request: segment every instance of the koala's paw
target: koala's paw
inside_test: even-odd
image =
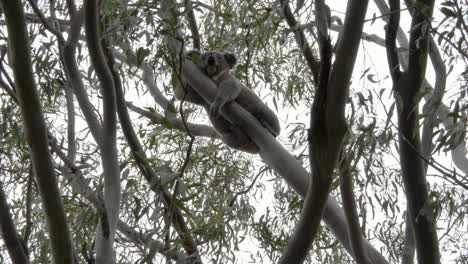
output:
[[[274,127],[270,125],[270,123],[263,119],[259,119],[259,121],[262,125],[264,127],[275,137],[277,137],[279,135],[278,130],[274,128]]]
[[[221,104],[220,102],[215,100],[211,105],[209,111],[209,115],[213,118],[215,118],[219,116],[220,114]]]

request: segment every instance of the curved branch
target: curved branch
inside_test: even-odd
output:
[[[94,139],[97,143],[101,141],[102,126],[97,116],[86,92],[81,75],[77,63],[75,55],[77,42],[83,22],[83,10],[80,10],[72,21],[71,27],[68,33],[69,36],[67,41],[61,50],[60,55],[69,84],[72,88],[85,119],[88,125],[88,127]]]
[[[315,16],[317,23],[318,40],[320,49],[320,72],[310,116],[310,127],[308,136],[310,165],[312,170],[307,193],[304,199],[302,211],[298,222],[278,263],[282,264],[295,263],[303,263],[308,254],[320,226],[320,223],[329,193],[330,186],[332,181],[332,173],[335,166],[337,154],[341,147],[342,138],[345,134],[346,129],[343,129],[341,133],[330,135],[328,130],[330,121],[326,115],[327,107],[336,107],[328,104],[328,100],[331,96],[328,93],[328,86],[331,69],[333,53],[331,42],[328,36],[328,19],[326,15],[327,8],[323,0],[315,0]],[[340,141],[340,145],[335,143]]]
[[[112,52],[115,57],[120,61],[124,61],[130,65],[135,66],[139,68],[143,71],[143,76],[142,76],[144,84],[147,86],[156,103],[166,110],[171,106],[172,102],[166,98],[157,86],[155,79],[154,73],[152,67],[144,61],[139,64],[137,61],[135,54],[130,51],[125,51],[130,56],[126,56],[117,50],[113,48]]]
[[[360,227],[358,214],[353,189],[353,177],[351,165],[351,157],[347,157],[345,156],[340,163],[340,189],[344,210],[348,221],[349,229],[349,234],[355,258],[357,264],[371,264],[364,247],[363,240],[362,232]]]
[[[107,65],[99,39],[98,26],[98,22],[97,1],[91,0],[84,1],[86,41],[88,48],[91,61],[101,85],[103,100],[103,114],[104,118],[101,137],[101,141],[97,142],[100,149],[104,176],[104,199],[106,216],[108,224],[108,231],[104,225],[105,221],[100,221],[96,235],[96,263],[114,263],[113,243],[118,220],[120,200],[120,173],[116,145],[116,117],[115,86],[112,74]]]

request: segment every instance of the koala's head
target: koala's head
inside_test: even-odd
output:
[[[207,75],[211,77],[215,76],[223,72],[228,71],[234,67],[237,61],[237,59],[235,55],[231,53],[226,52],[212,51],[208,51],[201,54],[202,67]]]

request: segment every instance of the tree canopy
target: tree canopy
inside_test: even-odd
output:
[[[468,167],[467,148],[468,88],[468,3],[464,0],[433,1],[429,0],[269,1],[219,1],[167,0],[153,1],[83,0],[16,1],[0,0],[0,234],[0,263],[396,263],[466,263],[468,259],[467,213]],[[260,97],[278,116],[282,133],[275,139],[256,118],[236,102],[225,104],[221,113],[230,123],[240,127],[260,149],[258,156],[227,147],[203,107],[175,98],[174,87],[181,82],[189,84],[207,103],[217,97],[217,84],[197,65],[197,59],[186,55],[190,50],[231,52],[237,56],[237,65],[231,72],[237,80]]]

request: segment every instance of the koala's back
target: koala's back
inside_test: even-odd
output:
[[[281,130],[280,126],[279,121],[275,113],[252,91],[246,87],[242,85],[242,90],[240,94],[237,98],[236,101],[243,107],[257,118],[263,126],[267,128],[274,136],[278,136]]]

